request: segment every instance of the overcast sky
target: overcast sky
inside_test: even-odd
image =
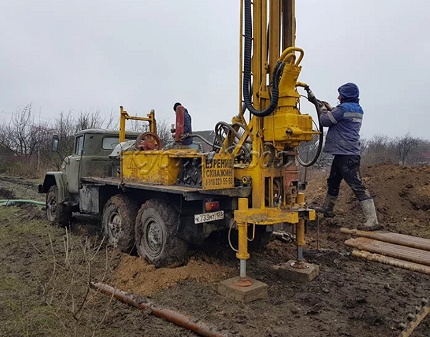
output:
[[[158,120],[174,121],[172,106],[177,100],[187,107],[193,117],[193,130],[212,129],[219,120],[228,121],[238,112],[239,88],[239,13],[240,1],[236,0],[102,0],[0,0],[0,121],[6,121],[12,113],[31,103],[34,111],[42,121],[52,121],[62,112],[98,111],[108,119],[112,111],[117,115],[121,104],[132,114],[144,115],[154,108]],[[337,87],[346,82],[355,82],[360,88],[361,103],[365,111],[361,137],[369,138],[379,133],[391,137],[402,136],[409,132],[414,137],[429,139],[430,112],[428,107],[430,83],[429,0],[325,0],[296,0],[297,36],[296,45],[306,51],[300,80],[309,84],[317,96],[333,104],[337,103]]]

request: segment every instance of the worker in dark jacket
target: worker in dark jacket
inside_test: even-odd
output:
[[[176,120],[175,129],[172,129],[176,143],[187,146],[191,145],[193,143],[192,132],[192,124],[191,117],[187,109],[183,107],[181,103],[178,102],[174,104],[173,109],[176,115]]]
[[[323,151],[334,155],[329,177],[327,180],[328,189],[323,206],[316,208],[317,212],[324,213],[324,217],[334,217],[333,211],[339,192],[340,184],[343,178],[350,187],[360,202],[365,218],[365,223],[357,228],[365,230],[375,230],[383,228],[378,222],[374,202],[362,180],[360,172],[360,138],[359,134],[362,123],[363,115],[363,110],[359,103],[359,90],[356,84],[352,83],[347,83],[338,88],[340,104],[334,108],[330,106],[327,102],[321,102],[322,113],[320,119],[322,125],[329,128],[327,133],[325,145]]]

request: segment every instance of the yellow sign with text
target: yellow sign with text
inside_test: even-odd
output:
[[[216,153],[212,158],[204,157],[203,160],[202,185],[203,189],[208,190],[231,188],[235,187],[234,186],[234,159],[233,155],[229,154],[222,154]]]

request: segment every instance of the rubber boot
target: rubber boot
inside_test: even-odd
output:
[[[383,226],[378,223],[374,201],[373,199],[368,199],[360,202],[363,213],[365,217],[365,223],[362,225],[360,225],[356,228],[360,230],[373,231],[383,229]]]
[[[316,207],[314,208],[317,213],[321,213],[323,214],[325,218],[333,218],[335,215],[333,211],[337,197],[332,196],[328,194],[326,194],[325,200],[322,206],[320,207]]]

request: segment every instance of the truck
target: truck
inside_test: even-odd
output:
[[[228,229],[232,221],[232,213],[237,207],[237,198],[249,196],[250,186],[244,185],[228,190],[222,189],[227,180],[233,181],[232,159],[211,152],[213,166],[204,173],[212,178],[204,181],[206,189],[202,188],[201,164],[209,154],[199,153],[199,148],[176,150],[146,151],[149,155],[146,162],[139,162],[140,172],[137,176],[129,172],[125,165],[121,171],[121,163],[134,163],[139,145],[153,143],[157,134],[149,132],[125,132],[122,136],[118,130],[87,129],[77,132],[74,138],[74,149],[72,154],[64,159],[61,172],[46,172],[43,182],[39,187],[39,193],[46,193],[46,212],[48,220],[54,225],[65,226],[70,224],[72,213],[100,216],[102,232],[109,244],[125,252],[132,252],[136,247],[138,254],[157,267],[178,265],[186,261],[188,244],[201,244],[214,232]],[[149,123],[148,129],[154,130],[155,112],[151,111],[146,118],[130,116],[121,106],[121,125],[125,125],[125,120],[132,119],[142,120]],[[261,235],[266,243],[270,237],[270,231]],[[53,141],[54,151],[57,146],[58,138],[54,136]],[[124,146],[133,150],[123,151],[118,149]],[[139,177],[146,170],[145,178]],[[208,185],[217,189],[207,189]]]
[[[244,0],[241,4],[242,31],[240,35],[241,73],[241,92],[237,112],[230,122],[219,121],[214,128],[214,140],[204,140],[212,145],[211,151],[202,152],[195,148],[179,145],[182,138],[196,135],[175,134],[176,146],[164,147],[157,133],[155,112],[151,111],[146,117],[132,117],[121,106],[119,131],[83,130],[76,135],[74,153],[65,159],[62,172],[47,172],[38,192],[46,193],[46,210],[49,221],[67,226],[72,212],[100,215],[103,232],[108,242],[124,251],[130,251],[135,247],[139,255],[157,267],[178,265],[186,261],[188,244],[202,244],[214,231],[225,231],[240,263],[240,280],[246,281],[246,261],[250,256],[248,248],[262,248],[268,243],[274,229],[285,224],[293,226],[296,235],[297,257],[293,265],[297,268],[307,268],[303,259],[306,221],[316,219],[315,211],[306,204],[303,187],[298,178],[298,165],[312,166],[321,151],[322,139],[316,157],[304,163],[299,156],[299,145],[323,136],[320,129],[314,129],[314,122],[311,116],[300,112],[300,90],[305,90],[308,99],[320,114],[319,102],[306,83],[298,81],[304,51],[295,46],[295,17],[293,0],[282,1]],[[130,119],[138,119],[148,124],[148,132],[134,134],[126,131],[126,122]],[[182,131],[184,121],[177,112],[176,129]],[[232,244],[232,233],[237,233],[237,245]]]

